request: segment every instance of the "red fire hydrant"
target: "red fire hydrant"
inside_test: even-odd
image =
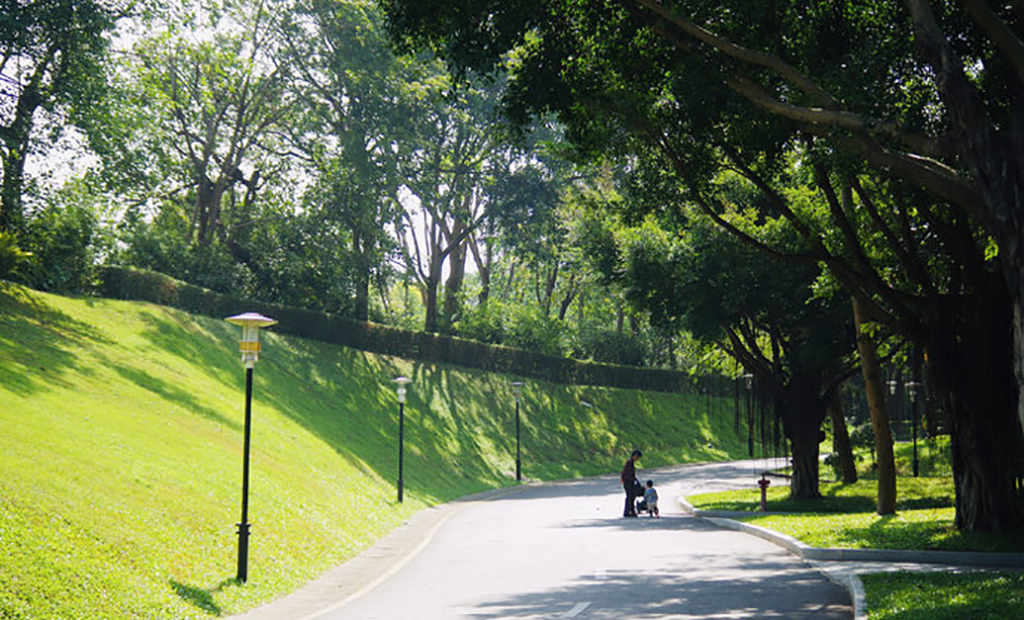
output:
[[[766,494],[768,486],[770,486],[771,483],[764,474],[763,474],[761,479],[757,482],[761,490],[761,512],[767,512]]]

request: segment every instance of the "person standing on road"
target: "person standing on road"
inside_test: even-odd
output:
[[[620,475],[620,481],[622,484],[626,495],[624,511],[623,517],[637,517],[635,502],[636,498],[643,495],[643,487],[637,482],[635,464],[642,456],[642,452],[638,449],[635,449],[625,463]]]

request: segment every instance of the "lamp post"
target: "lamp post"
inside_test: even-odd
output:
[[[406,385],[413,380],[403,376],[399,376],[392,381],[397,384],[397,395],[399,403],[399,438],[398,469],[397,492],[397,499],[399,503],[403,502],[404,496],[403,464],[404,454],[404,404],[406,397],[407,390]]]
[[[896,400],[896,396],[900,383],[901,382],[894,378],[885,383],[889,388],[889,392],[891,397],[890,401],[890,414],[889,412],[890,420],[895,424],[896,419],[902,419],[898,401]]]
[[[248,522],[249,470],[251,429],[251,406],[253,369],[260,353],[259,329],[275,325],[277,321],[259,314],[251,312],[225,318],[229,322],[242,327],[242,337],[240,345],[241,357],[246,369],[246,390],[245,401],[243,467],[241,518],[238,528],[238,551],[237,580],[244,583],[247,579],[248,542],[250,526]]]
[[[919,425],[916,402],[916,393],[921,384],[912,381],[905,384],[907,390],[911,408],[911,414],[913,430],[912,434],[913,442],[913,477],[919,477],[919,464],[917,446],[918,425]]]
[[[521,475],[520,426],[520,405],[522,394],[523,382],[512,382],[511,384],[516,403],[515,412],[516,444],[516,481],[522,481]]]
[[[741,376],[745,381],[747,393],[747,412],[748,434],[748,456],[754,457],[754,418],[752,406],[752,393],[754,382],[754,374],[747,373]]]

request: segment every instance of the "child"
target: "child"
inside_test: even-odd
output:
[[[660,518],[660,515],[658,507],[658,494],[654,487],[652,480],[648,480],[646,484],[646,489],[644,493],[644,498],[647,510],[648,510],[650,515],[654,517]]]

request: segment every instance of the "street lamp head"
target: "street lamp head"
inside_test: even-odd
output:
[[[908,393],[908,397],[911,403],[915,402],[916,394],[918,388],[921,387],[921,384],[917,382],[909,382],[905,384]]]
[[[404,403],[405,401],[407,391],[406,386],[407,384],[412,382],[412,380],[404,376],[400,376],[392,380],[392,382],[397,384],[397,393],[398,399],[400,403]]]
[[[750,391],[753,387],[754,375],[750,373],[742,374],[742,378],[745,379],[746,389]]]
[[[523,382],[517,382],[512,382],[511,384],[514,396],[517,403],[521,403],[522,391],[524,384]]]
[[[241,326],[243,330],[240,348],[243,362],[247,368],[253,368],[260,353],[259,330],[277,324],[277,320],[252,312],[242,314],[225,318],[230,323]]]
[[[891,380],[887,382],[890,390],[890,395],[895,395],[899,382],[895,380]]]

